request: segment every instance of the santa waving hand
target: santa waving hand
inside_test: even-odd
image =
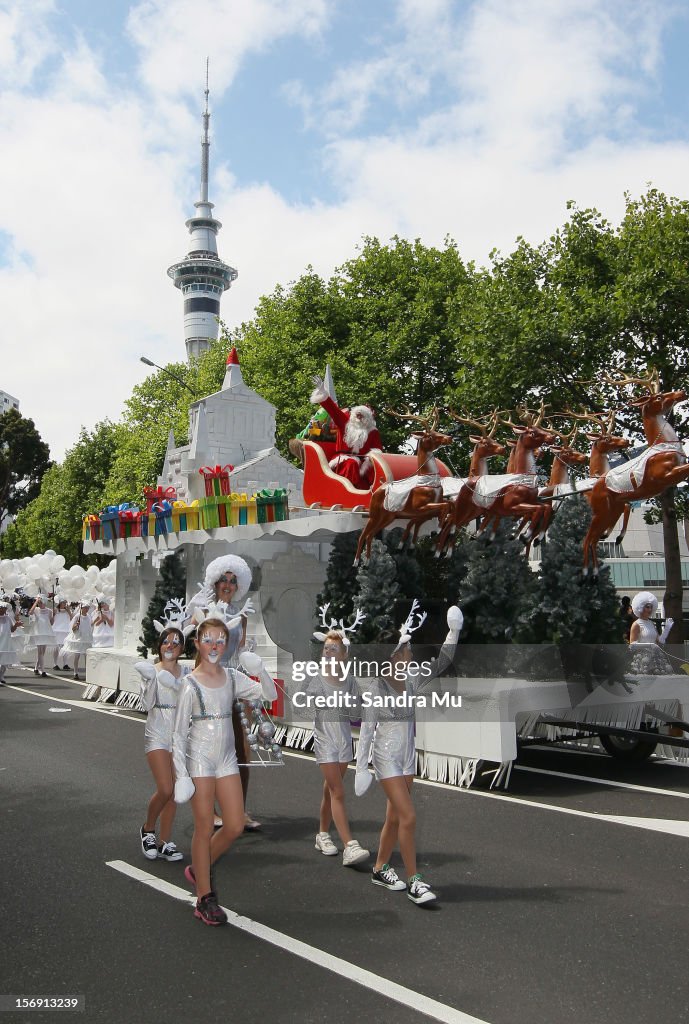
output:
[[[370,487],[373,479],[373,466],[366,456],[372,451],[381,451],[382,444],[372,409],[365,405],[354,406],[350,409],[341,409],[328,393],[323,378],[314,375],[314,388],[310,399],[312,403],[320,404],[329,414],[336,428],[336,454],[329,464],[336,473],[346,478],[357,488],[364,489]]]

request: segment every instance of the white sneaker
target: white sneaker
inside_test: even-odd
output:
[[[157,857],[165,860],[169,862],[175,862],[183,859],[183,854],[177,848],[175,842],[167,842],[159,845],[157,849]]]
[[[345,846],[343,854],[343,866],[352,866],[361,863],[369,858],[370,853],[367,849],[362,848],[357,840],[353,839],[348,842]]]
[[[391,891],[401,891],[406,889],[406,884],[399,877],[394,869],[387,863],[382,866],[380,870],[373,869],[372,876],[372,883],[386,888]]]
[[[315,848],[326,856],[332,856],[337,855],[338,851],[328,832],[321,832],[316,835],[315,844]]]
[[[417,873],[408,880],[407,887],[407,894],[409,899],[418,905],[430,902],[435,901],[437,897],[432,891],[431,886],[422,879],[421,875]]]

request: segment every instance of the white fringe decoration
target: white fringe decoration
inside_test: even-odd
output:
[[[103,687],[100,693],[99,702],[106,703],[115,703],[112,699],[117,693],[117,689],[110,689]]]
[[[100,685],[90,684],[85,689],[82,696],[82,700],[98,701],[101,688]]]
[[[116,706],[123,707],[127,709],[145,713],[145,708],[141,700],[141,695],[137,693],[128,691],[121,691],[118,695],[114,702]]]

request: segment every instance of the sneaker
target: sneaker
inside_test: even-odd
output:
[[[183,855],[177,848],[175,842],[167,842],[159,845],[157,849],[157,858],[164,859],[169,862],[175,862],[183,859]]]
[[[362,848],[357,840],[353,839],[346,844],[343,853],[343,866],[354,866],[361,863],[369,858],[370,853],[367,849]]]
[[[198,899],[194,911],[194,915],[202,920],[205,924],[213,926],[225,925],[227,922],[227,916],[223,909],[218,905],[217,896],[212,890],[204,896]]]
[[[141,848],[145,857],[150,860],[157,859],[158,855],[158,851],[155,834],[156,833],[147,831],[142,827],[140,832],[141,840]]]
[[[316,835],[315,844],[315,848],[326,856],[332,856],[337,855],[338,851],[328,832],[321,832]]]
[[[372,880],[373,884],[379,885],[391,891],[401,891],[405,889],[406,885],[399,877],[396,872],[390,865],[385,863],[379,871],[374,868],[372,875]]]
[[[423,880],[421,875],[417,873],[409,878],[407,885],[407,894],[409,899],[416,904],[422,904],[435,901],[437,897],[432,891],[430,885]]]
[[[186,865],[184,871],[184,876],[195,888],[196,884],[195,875],[192,865]]]

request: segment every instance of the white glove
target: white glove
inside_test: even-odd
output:
[[[239,656],[239,664],[249,676],[258,676],[263,666],[263,662],[259,655],[247,650],[243,650]]]
[[[157,674],[159,683],[164,687],[175,690],[179,687],[181,680],[176,678],[172,673],[165,669],[161,669]]]
[[[665,643],[674,624],[674,618],[667,618],[662,632],[659,638],[659,643],[664,644]]]
[[[156,676],[156,670],[153,664],[147,661],[139,661],[134,666],[135,669],[144,680],[150,682],[154,680]]]
[[[246,617],[250,614],[255,613],[255,608],[251,600],[252,599],[247,599],[244,604],[240,612],[240,616]]]
[[[456,634],[458,635],[461,631],[463,624],[463,614],[457,605],[452,605],[447,612],[447,622],[450,633]]]
[[[310,399],[311,403],[315,404],[319,404],[326,400],[329,396],[325,386],[323,378],[318,375],[314,375],[312,378],[314,389],[311,394]]]
[[[175,780],[174,797],[175,803],[180,804],[188,802],[194,794],[195,790],[195,786],[191,778],[187,776]]]
[[[367,769],[357,769],[355,773],[355,782],[354,787],[356,796],[361,796],[365,794],[371,786],[373,779],[371,772]]]

